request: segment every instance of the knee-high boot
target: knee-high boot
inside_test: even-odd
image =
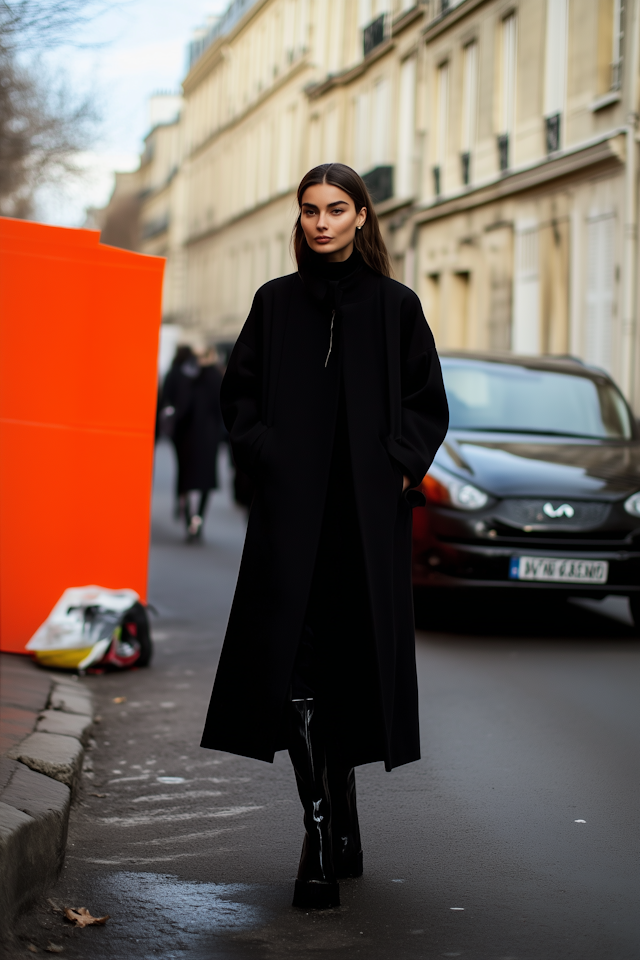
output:
[[[299,795],[304,809],[305,834],[293,901],[294,906],[305,908],[326,908],[339,906],[339,888],[334,871],[331,830],[331,804],[327,778],[325,743],[314,699],[297,699],[292,701],[292,721],[289,748],[289,752],[294,768]]]
[[[327,766],[329,791],[331,799],[332,821],[332,846],[335,871],[338,878],[361,877],[363,873],[363,857],[356,801],[356,782],[354,769],[330,758]]]

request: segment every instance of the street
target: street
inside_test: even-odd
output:
[[[97,699],[100,718],[80,799],[72,814],[66,865],[51,898],[53,904],[88,908],[94,916],[111,915],[104,927],[71,928],[48,903],[39,904],[18,925],[25,957],[27,942],[44,949],[48,941],[64,946],[64,956],[89,960],[162,957],[216,960],[309,957],[419,960],[443,957],[486,960],[635,960],[640,955],[639,869],[640,649],[627,624],[576,605],[485,610],[480,618],[468,606],[417,639],[423,760],[386,774],[380,763],[357,770],[365,877],[341,882],[341,909],[307,914],[290,906],[303,832],[301,810],[288,757],[278,753],[274,765],[204,750],[198,746],[241,555],[245,518],[230,498],[226,451],[222,452],[225,489],[213,495],[202,545],[185,545],[182,527],[172,519],[172,452],[164,443],[158,449],[154,494],[150,586],[155,653],[150,669],[91,677],[85,681]]]

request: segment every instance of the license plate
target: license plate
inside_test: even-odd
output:
[[[608,562],[603,560],[595,560],[572,558],[521,557],[511,557],[509,572],[509,578],[516,580],[574,583],[594,583],[603,584],[607,582],[608,574]]]

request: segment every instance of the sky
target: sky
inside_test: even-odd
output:
[[[187,45],[195,28],[202,25],[208,15],[220,13],[228,6],[228,0],[114,0],[107,5],[107,10],[75,34],[71,44],[48,54],[49,65],[54,74],[62,73],[77,93],[92,93],[101,117],[94,146],[80,158],[84,173],[80,181],[43,189],[39,195],[36,215],[39,220],[65,226],[81,226],[85,218],[85,209],[90,206],[103,206],[108,200],[113,184],[114,170],[136,169],[143,138],[148,131],[148,97],[157,91],[178,91],[185,71]]]

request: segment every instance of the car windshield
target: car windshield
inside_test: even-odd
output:
[[[442,357],[443,373],[450,410],[450,428],[567,435],[603,439],[631,439],[632,431],[628,409],[619,392],[605,377],[590,378],[569,373],[535,369],[511,364]]]

